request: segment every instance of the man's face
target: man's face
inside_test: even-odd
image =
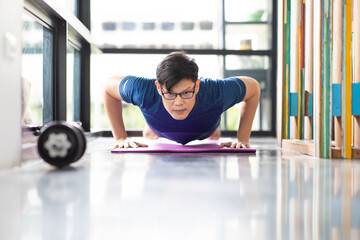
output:
[[[163,104],[165,108],[169,113],[175,120],[185,120],[192,110],[195,105],[196,99],[196,95],[199,90],[199,84],[200,80],[197,80],[195,84],[191,79],[183,79],[171,88],[171,92],[169,92],[156,81],[155,83],[157,87],[158,92],[162,97]],[[165,98],[172,98],[175,97],[175,99],[171,100]],[[174,97],[174,94],[178,94],[176,95]],[[192,95],[189,99],[188,97]]]

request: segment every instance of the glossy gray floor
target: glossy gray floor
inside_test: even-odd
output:
[[[257,148],[256,155],[198,153],[194,154],[110,154],[109,150],[112,144],[112,138],[99,138],[91,141],[84,157],[70,168],[57,170],[41,161],[32,161],[15,170],[0,173],[0,239],[8,240],[17,239],[107,239],[194,239],[198,240],[227,239],[360,239],[360,161],[340,160],[322,160],[279,149],[274,139],[252,139],[252,146]]]

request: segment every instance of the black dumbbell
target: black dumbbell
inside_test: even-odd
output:
[[[55,121],[50,123],[43,126],[40,130],[37,147],[40,155],[46,162],[57,167],[63,167],[69,165],[74,162],[80,159],[84,153],[86,149],[86,138],[84,134],[84,131],[81,126],[75,123],[68,123],[64,121]]]

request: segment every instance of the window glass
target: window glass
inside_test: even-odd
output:
[[[264,22],[269,21],[270,12],[272,11],[271,6],[271,0],[253,0],[249,1],[245,0],[224,0],[225,16],[225,22]]]
[[[130,2],[111,0],[93,0],[92,5],[92,30],[95,43],[101,47],[108,48],[146,48],[209,49],[250,50],[268,50],[271,46],[271,20],[272,12],[270,0],[241,1],[235,0],[224,0],[225,13],[223,22],[220,0],[193,1],[189,0],[179,1],[156,0],[152,1],[135,0]],[[222,41],[223,27],[225,36],[224,44]]]
[[[67,83],[66,83],[67,115],[66,119],[69,121],[80,122],[80,52],[69,44],[67,52]]]
[[[193,49],[216,49],[221,48],[220,43],[221,35],[220,37],[221,27],[218,20],[221,18],[221,8],[219,8],[220,0],[203,0],[199,1],[187,0],[179,1],[157,0],[150,1],[138,0],[127,1],[107,0],[94,0],[92,3],[92,32],[95,43],[102,47],[131,48],[170,48]]]
[[[234,76],[247,76],[252,77],[260,83],[261,87],[261,95],[260,100],[255,117],[252,128],[252,130],[259,131],[270,131],[273,111],[276,108],[272,105],[272,101],[271,94],[272,90],[271,77],[271,73],[270,58],[266,56],[242,56],[230,55],[226,57],[226,62],[224,75],[227,77]],[[237,104],[226,112],[226,116],[224,118],[223,124],[227,125],[222,127],[229,130],[238,130],[238,123],[240,114],[241,104]]]
[[[52,84],[53,76],[53,32],[38,22],[28,14],[24,13],[23,18],[24,22],[23,27],[22,60],[22,86],[23,116],[22,125],[41,125],[51,121],[53,116]]]
[[[75,0],[66,0],[66,5],[69,10],[76,16],[78,15],[77,12],[77,2],[79,1]]]
[[[262,23],[256,24],[249,24],[243,23],[245,24],[227,24],[225,28],[225,48],[231,50],[267,50],[271,48],[271,28],[269,24]]]
[[[271,47],[272,35],[272,31],[270,18],[271,14],[271,2],[267,0],[241,1],[237,0],[225,0],[225,49],[236,50],[269,50]]]

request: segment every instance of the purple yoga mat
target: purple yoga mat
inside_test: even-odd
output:
[[[194,153],[198,152],[205,153],[203,152],[209,153],[213,153],[217,152],[224,153],[255,153],[257,149],[246,149],[224,148],[220,148],[218,144],[212,143],[203,144],[189,145],[181,145],[165,143],[155,143],[153,144],[149,144],[149,147],[129,148],[118,148],[111,151],[113,153],[156,153],[168,152],[181,153]]]

